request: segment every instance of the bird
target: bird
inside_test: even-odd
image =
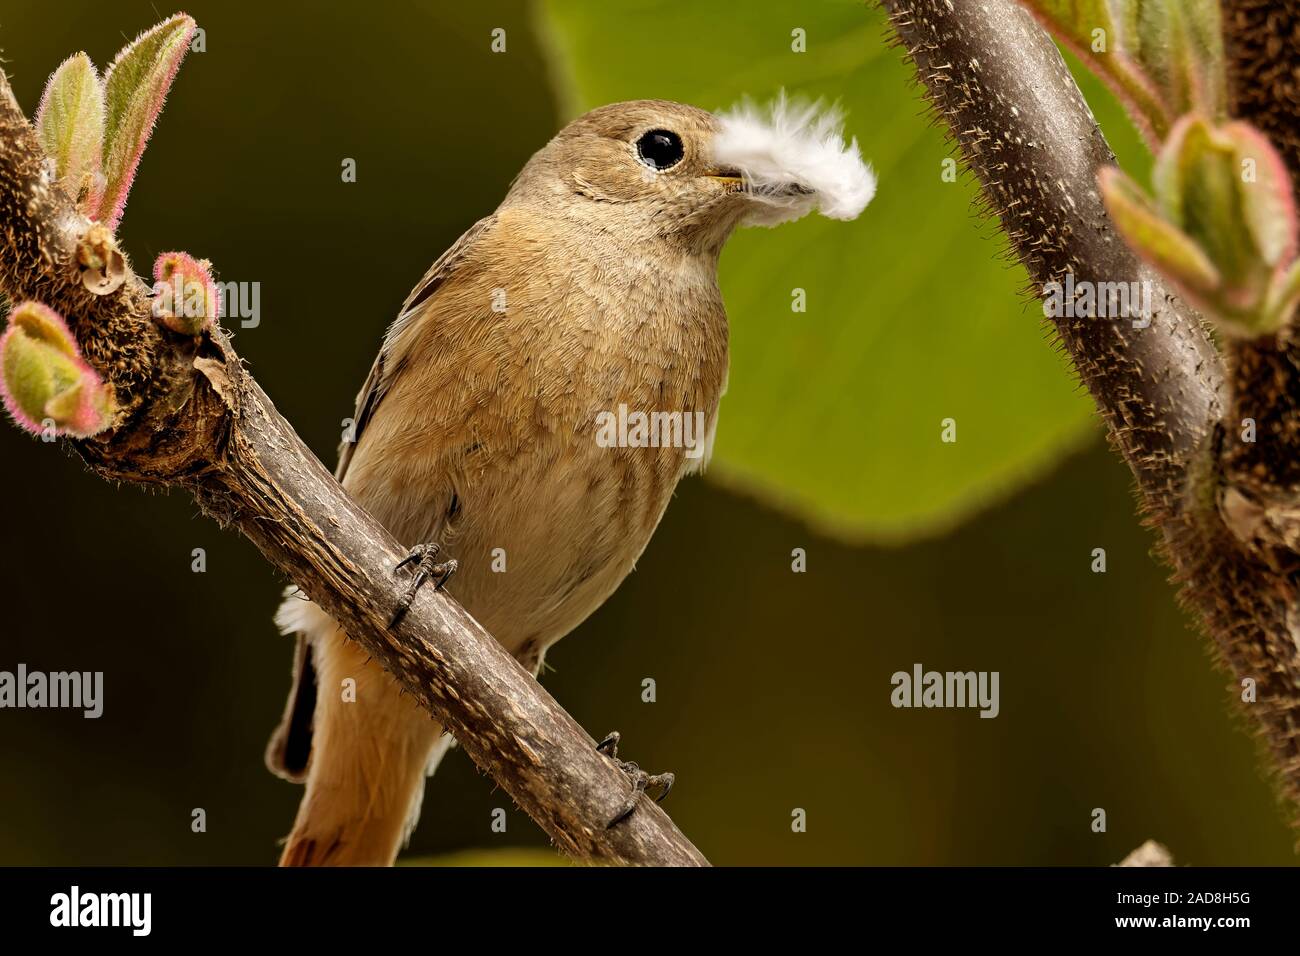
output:
[[[838,109],[782,96],[767,108],[747,101],[722,114],[660,99],[603,105],[571,121],[525,164],[496,210],[474,224],[436,261],[410,293],[389,329],[357,400],[351,433],[340,447],[336,478],[407,548],[416,571],[398,614],[426,578],[443,587],[535,677],[549,648],[597,609],[617,588],[646,547],[680,479],[708,463],[728,373],[728,323],[717,275],[722,246],[739,225],[775,225],[817,210],[833,218],[854,219],[875,193],[876,181],[855,140],[845,143]],[[454,741],[308,596],[291,587],[275,618],[282,632],[296,636],[291,695],[265,754],[270,771],[306,787],[279,862],[286,866],[391,866],[417,823],[426,781]]]

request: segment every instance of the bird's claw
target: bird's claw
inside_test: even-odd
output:
[[[420,587],[431,578],[435,579],[435,590],[442,590],[458,568],[458,564],[453,558],[439,563],[437,557],[441,548],[436,544],[422,544],[417,546],[394,568],[395,572],[410,565],[415,565],[414,574],[410,583],[400,598],[389,625],[394,627],[405,615],[411,606]]]
[[[617,732],[612,732],[597,744],[597,751],[607,755],[631,780],[633,789],[631,794],[615,815],[605,826],[608,830],[632,814],[641,794],[652,788],[662,790],[654,802],[660,803],[667,797],[675,782],[675,775],[669,772],[658,774],[649,774],[632,761],[621,761],[617,755],[617,748],[622,736]]]

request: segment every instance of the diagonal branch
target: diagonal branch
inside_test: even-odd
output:
[[[1056,333],[1106,422],[1112,442],[1133,470],[1148,520],[1161,531],[1162,550],[1175,570],[1183,603],[1196,614],[1235,683],[1233,690],[1269,751],[1275,777],[1293,815],[1300,803],[1300,657],[1293,629],[1297,589],[1291,573],[1244,546],[1226,527],[1219,513],[1224,470],[1246,414],[1198,317],[1131,253],[1108,221],[1096,184],[1097,170],[1115,160],[1054,44],[1015,0],[881,0],[930,100],[980,182],[987,205],[997,215],[1038,296],[1045,285],[1071,274],[1076,283],[1150,282],[1155,309],[1149,328],[1134,328],[1131,319],[1055,318]]]
[[[1155,311],[1150,328],[1133,328],[1132,321],[1064,317],[1055,321],[1060,338],[1109,426],[1114,442],[1134,471],[1148,507],[1162,517],[1177,514],[1187,460],[1218,416],[1218,393],[1223,373],[1219,358],[1195,314],[1167,291],[1158,275],[1140,263],[1109,224],[1096,184],[1096,171],[1115,159],[1053,43],[1015,1],[972,2],[967,0],[886,0],[885,5],[934,106],[951,128],[967,164],[979,178],[988,204],[998,215],[1016,255],[1029,272],[1037,298],[1043,286],[1071,274],[1076,282],[1153,282]]]
[[[644,795],[632,816],[612,828],[605,828],[631,790],[626,776],[595,748],[595,742],[489,634],[449,597],[426,587],[397,627],[388,625],[404,582],[392,572],[404,553],[398,542],[354,501],[315,458],[249,375],[220,329],[200,343],[165,331],[152,318],[144,284],[127,270],[127,281],[108,295],[94,295],[82,284],[75,262],[93,239],[101,256],[118,252],[101,228],[98,239],[45,169],[41,147],[0,71],[0,290],[12,300],[39,299],[69,318],[85,355],[113,388],[125,418],[108,436],[76,443],[77,450],[97,474],[110,479],[178,486],[190,492],[209,515],[247,535],[272,564],[320,604],[450,732],[471,756],[569,855],[583,861],[631,864],[704,865],[708,861]]]

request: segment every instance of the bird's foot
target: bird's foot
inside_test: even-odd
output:
[[[661,789],[660,795],[654,799],[657,804],[667,797],[675,782],[675,775],[669,772],[658,774],[649,774],[632,761],[623,761],[618,758],[617,748],[622,736],[616,731],[607,735],[597,746],[598,751],[608,756],[631,780],[633,787],[632,793],[612,819],[605,825],[608,830],[632,814],[641,794],[652,788]]]
[[[395,626],[407,613],[420,587],[431,578],[435,580],[435,590],[442,590],[458,568],[458,564],[453,558],[439,563],[437,559],[441,548],[436,544],[422,544],[417,546],[394,568],[395,572],[409,565],[415,565],[413,577],[406,590],[400,597],[389,626]]]

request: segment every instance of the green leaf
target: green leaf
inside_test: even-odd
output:
[[[1143,72],[1152,79],[1174,116],[1196,111],[1219,120],[1226,114],[1225,70],[1218,0],[1110,0],[1116,5],[1133,10],[1137,28],[1137,44],[1128,53],[1136,58]]]
[[[1270,291],[1265,321],[1261,324],[1268,330],[1276,330],[1291,320],[1300,301],[1300,261],[1296,261],[1286,270],[1277,275]]]
[[[47,155],[55,161],[56,176],[74,202],[98,193],[96,179],[100,174],[104,133],[104,91],[97,71],[85,53],[78,53],[63,62],[47,82],[35,119],[35,128]]]
[[[1193,75],[1198,86],[1194,98],[1197,108],[1218,119],[1227,117],[1226,62],[1224,48],[1220,0],[1185,0],[1182,11],[1192,53]]]
[[[1195,110],[1217,120],[1226,115],[1225,68],[1218,0],[1021,0],[1062,42],[1083,59],[1125,100],[1134,119],[1156,144],[1164,139],[1177,117]]]
[[[1247,123],[1235,122],[1217,126],[1200,114],[1188,114],[1175,124],[1157,159],[1153,177],[1156,199],[1150,202],[1132,182],[1116,170],[1103,171],[1100,184],[1112,217],[1129,245],[1163,271],[1226,333],[1251,337],[1275,331],[1295,310],[1289,276],[1285,274],[1295,257],[1299,230],[1290,179],[1283,161],[1266,137]]]
[[[1235,138],[1198,115],[1189,115],[1178,121],[1159,154],[1153,178],[1158,205],[1165,218],[1199,244],[1216,267],[1238,308],[1250,309],[1261,302],[1272,269],[1263,259],[1251,218],[1259,213],[1248,210],[1238,155],[1240,145],[1250,149],[1255,143],[1254,139],[1239,143],[1240,133]],[[1251,202],[1264,202],[1263,195],[1255,183],[1250,191]],[[1264,233],[1265,242],[1275,242],[1271,229]]]
[[[140,159],[180,64],[188,49],[196,27],[194,20],[181,13],[153,27],[120,51],[105,75],[106,105],[106,125],[104,159],[106,189],[96,217],[114,231],[120,220]]]
[[[1103,169],[1099,178],[1102,195],[1109,214],[1128,245],[1141,256],[1173,280],[1196,301],[1202,302],[1221,284],[1218,270],[1195,241],[1165,219],[1152,201],[1131,178],[1114,167]]]
[[[1125,104],[1131,117],[1153,146],[1163,139],[1177,113],[1172,111],[1155,82],[1139,61],[1141,42],[1139,0],[1022,0],[1022,2],[1062,44],[1087,64]]]
[[[62,316],[40,302],[26,301],[15,306],[9,317],[8,326],[0,337],[0,397],[14,422],[32,434],[39,435],[45,430],[47,419],[53,424],[53,434],[67,434],[83,438],[96,434],[112,425],[115,412],[110,393],[96,372],[84,361],[74,338]]]
[[[1244,218],[1263,260],[1270,266],[1277,266],[1296,254],[1298,225],[1291,179],[1284,161],[1265,135],[1248,123],[1234,121],[1223,128],[1222,133],[1226,140],[1232,143],[1237,184]]]
[[[828,2],[791,9],[779,0],[755,0],[740,9],[732,2],[598,4],[551,0],[539,9],[569,118],[594,105],[641,97],[664,97],[716,111],[747,95],[766,100],[778,91],[839,100],[847,113],[846,134],[857,137],[880,182],[879,194],[858,220],[846,224],[813,217],[772,230],[741,230],[729,242],[719,269],[733,336],[730,387],[723,405],[710,477],[753,493],[845,538],[890,540],[941,531],[1042,473],[1096,431],[1089,403],[1022,297],[1027,275],[998,258],[1004,246],[992,224],[973,221],[975,187],[968,181],[944,182],[945,161],[954,154],[923,109],[901,54],[886,45],[885,20],[876,7],[854,2]],[[1111,141],[1134,156],[1142,153],[1121,110],[1092,83],[1087,90],[1097,115],[1121,127]],[[940,441],[945,418],[957,422],[957,442]],[[792,52],[793,29],[805,30],[807,53]],[[807,312],[792,312],[794,289],[806,290]],[[671,68],[661,68],[663,49],[672,49]]]

